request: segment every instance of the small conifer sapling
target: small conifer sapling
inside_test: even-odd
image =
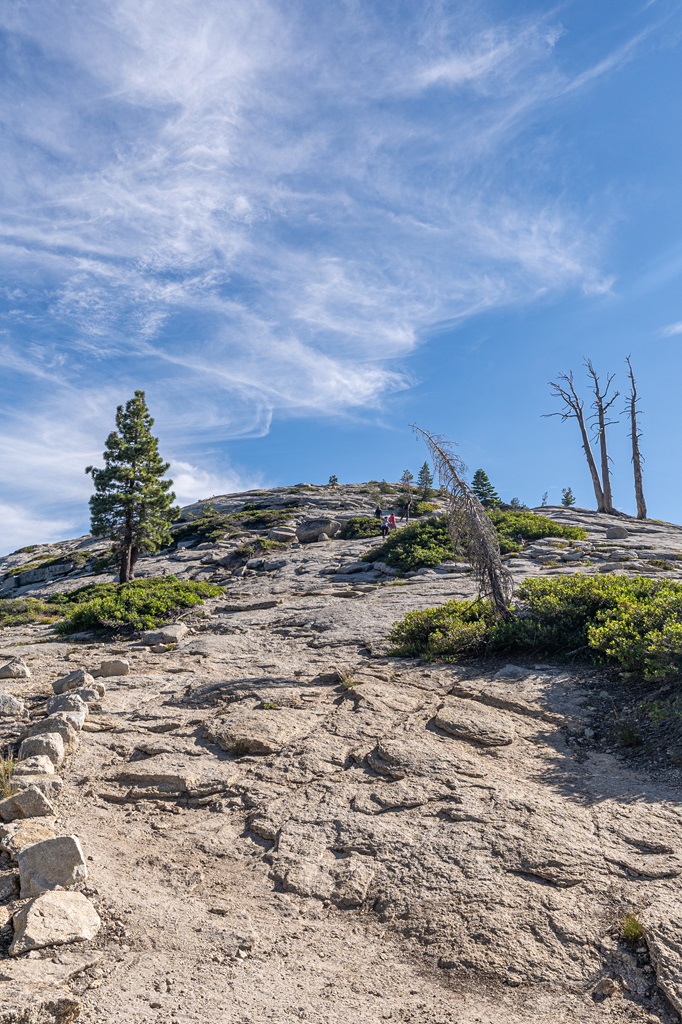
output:
[[[433,496],[433,476],[429,464],[425,461],[421,467],[417,479],[417,485],[421,493],[421,499],[428,502]]]
[[[119,556],[119,583],[125,583],[132,579],[138,555],[142,552],[154,553],[172,541],[170,528],[179,511],[174,505],[175,495],[171,490],[172,481],[163,478],[170,465],[162,460],[158,451],[158,439],[150,432],[154,422],[149,413],[143,391],[136,390],[132,399],[116,410],[116,428],[107,438],[103,457],[105,465],[102,469],[90,466],[85,469],[93,478],[96,493],[90,498],[91,526],[93,535],[109,537],[117,544]]]
[[[471,490],[485,508],[493,508],[498,507],[501,503],[499,495],[493,486],[486,472],[482,469],[476,470],[472,479]]]
[[[576,505],[576,500],[570,487],[562,489],[562,498],[561,502],[562,506],[566,507],[570,507]]]

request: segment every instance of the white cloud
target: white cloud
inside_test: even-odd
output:
[[[669,337],[682,334],[682,321],[678,321],[670,324],[662,328],[659,333],[664,337]]]
[[[0,555],[8,554],[24,546],[38,542],[45,543],[52,543],[74,534],[78,527],[77,521],[71,518],[62,518],[52,515],[39,515],[12,504],[0,502],[0,520],[2,524],[2,535],[0,541]]]

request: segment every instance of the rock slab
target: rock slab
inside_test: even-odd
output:
[[[0,801],[0,819],[5,822],[9,822],[19,819],[36,817],[51,816],[55,814],[55,810],[48,798],[36,787],[32,786]]]

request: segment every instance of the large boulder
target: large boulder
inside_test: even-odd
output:
[[[99,678],[104,677],[124,676],[129,674],[130,670],[130,664],[128,660],[124,659],[111,659],[102,661],[99,668],[95,670],[91,673],[93,677]]]
[[[309,543],[319,540],[322,536],[332,538],[338,533],[341,528],[341,523],[335,520],[327,518],[318,518],[305,520],[299,524],[296,530],[296,537],[300,543]]]
[[[48,891],[37,896],[15,912],[13,920],[14,926],[14,939],[9,950],[10,956],[16,956],[25,952],[94,938],[101,926],[100,918],[89,900],[79,892]]]
[[[25,847],[18,853],[18,859],[22,899],[53,889],[69,887],[87,879],[87,867],[78,837],[71,835],[52,838]]]
[[[0,717],[10,717],[14,718],[23,715],[24,709],[24,702],[10,694],[4,693],[0,693]]]
[[[60,767],[64,759],[65,753],[64,742],[60,733],[56,732],[45,732],[31,736],[23,741],[20,746],[19,755],[20,760],[25,760],[34,757],[45,757],[49,758],[55,769]]]
[[[621,539],[626,539],[629,537],[629,533],[627,529],[620,525],[613,525],[606,528],[606,539],[610,540]]]
[[[76,749],[79,743],[79,732],[73,723],[58,715],[52,715],[33,724],[25,735],[26,738],[54,733],[60,735],[63,743],[65,753],[69,753]]]

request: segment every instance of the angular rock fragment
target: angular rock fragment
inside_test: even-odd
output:
[[[296,537],[300,543],[308,543],[324,539],[332,538],[338,533],[341,528],[341,524],[335,520],[327,518],[305,520],[296,527]]]
[[[55,773],[55,767],[50,757],[43,755],[33,755],[18,762],[12,774],[12,781],[23,776],[34,775],[51,775]]]
[[[21,761],[35,757],[48,757],[55,768],[59,768],[65,757],[64,742],[61,735],[57,732],[44,732],[25,739],[21,744],[19,752],[19,757]]]
[[[74,693],[65,693],[67,694],[57,695],[49,699],[47,706],[48,716],[60,712],[69,712],[73,711],[78,713],[83,712],[87,715],[88,709],[87,705],[80,696]]]
[[[58,837],[35,843],[22,849],[18,856],[22,899],[59,887],[64,888],[86,880],[88,873],[82,849],[78,837],[72,835]]]
[[[24,848],[55,838],[55,819],[51,817],[20,819],[0,826],[0,849],[5,851],[8,856],[14,860],[18,859],[18,855]]]
[[[0,871],[0,903],[17,898],[19,894],[19,882],[18,873],[11,871]]]
[[[79,743],[79,736],[78,731],[71,722],[60,716],[50,716],[37,722],[30,727],[27,734],[27,738],[40,735],[52,733],[56,733],[60,735],[62,739],[65,753],[70,752],[76,749]]]
[[[236,706],[228,716],[206,724],[208,738],[222,748],[232,753],[265,755],[279,751],[295,740],[311,732],[318,721],[317,717],[309,712],[285,708],[271,709],[262,709]]]
[[[93,677],[102,678],[128,675],[130,671],[130,663],[125,659],[111,659],[102,661],[98,670],[92,673]]]
[[[12,776],[12,787],[15,792],[21,791],[33,787],[39,789],[51,802],[58,798],[63,787],[63,780],[55,774],[37,775],[28,774],[24,775],[17,775],[16,769]],[[50,761],[46,762],[52,767]],[[24,765],[28,762],[21,762]]]
[[[31,677],[31,671],[22,658],[18,657],[0,667],[0,679],[26,679]]]
[[[24,714],[24,702],[10,694],[4,693],[0,693],[0,717],[18,717]]]
[[[16,956],[27,951],[93,939],[102,925],[99,916],[87,898],[78,892],[49,891],[37,896],[14,913],[15,936],[9,950],[10,956]]]
[[[9,822],[20,819],[55,815],[55,809],[47,797],[36,787],[29,787],[28,789],[20,791],[0,801],[0,819],[5,822]]]
[[[53,690],[56,695],[61,695],[73,690],[77,690],[83,687],[89,687],[93,685],[94,681],[92,676],[85,670],[81,668],[73,671],[65,676],[60,678],[53,683]]]
[[[218,762],[214,758],[194,757],[164,753],[112,769],[107,775],[107,779],[131,787],[127,799],[168,798],[172,799],[180,796],[201,796],[224,792],[230,788],[238,778],[238,773],[230,762]]]

